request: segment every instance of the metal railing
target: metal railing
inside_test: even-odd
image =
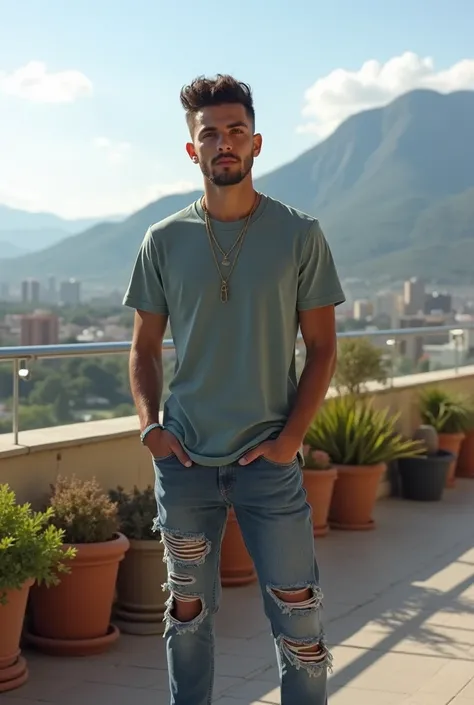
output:
[[[51,359],[90,356],[97,356],[129,353],[131,346],[130,340],[122,342],[84,343],[31,346],[0,347],[0,362],[11,361],[13,366],[12,426],[14,444],[18,445],[19,429],[19,406],[20,402],[19,389],[20,380],[27,380],[30,375],[26,362],[44,359]],[[379,330],[362,330],[341,332],[337,334],[339,339],[358,338],[385,339],[385,343],[391,350],[395,349],[397,341],[415,337],[429,337],[441,334],[450,334],[456,343],[456,350],[460,350],[465,331],[474,330],[474,323],[461,324],[457,327],[452,326],[433,326]],[[174,342],[170,339],[165,339],[163,343],[163,350],[174,350]],[[454,370],[458,371],[460,355],[456,355]],[[297,341],[301,342],[301,334]]]

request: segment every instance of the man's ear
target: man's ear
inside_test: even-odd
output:
[[[263,139],[261,134],[259,133],[258,133],[253,136],[253,151],[254,157],[258,157],[260,153],[261,152]]]
[[[198,159],[193,143],[189,142],[186,145],[186,150],[188,155],[193,162],[194,163],[198,164]]]

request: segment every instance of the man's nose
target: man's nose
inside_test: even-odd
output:
[[[229,138],[225,135],[223,135],[218,138],[218,148],[220,152],[224,152],[229,151],[231,150],[231,146]]]

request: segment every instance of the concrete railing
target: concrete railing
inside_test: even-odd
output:
[[[34,506],[39,506],[58,474],[76,475],[84,479],[95,476],[105,490],[120,485],[130,488],[136,485],[142,488],[154,482],[153,468],[148,452],[139,442],[137,416],[88,422],[21,432],[21,444],[16,444],[11,434],[0,435],[0,483],[8,483],[17,494],[18,500],[32,502]],[[400,413],[400,431],[409,435],[418,424],[417,397],[422,388],[435,385],[451,391],[474,394],[474,365],[453,370],[444,370],[394,378],[386,387],[374,384],[371,388],[377,407],[389,407],[391,411]],[[381,484],[379,496],[387,495],[389,489],[386,480]]]

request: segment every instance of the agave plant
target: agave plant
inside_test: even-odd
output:
[[[388,409],[380,410],[374,408],[371,402],[349,396],[343,396],[330,399],[318,414],[307,433],[305,440],[311,447],[320,449],[328,453],[333,463],[339,465],[366,466],[387,463],[397,459],[416,456],[427,452],[423,442],[404,438],[395,428],[400,414],[392,415]]]
[[[423,423],[433,426],[438,433],[451,434],[461,433],[467,430],[473,425],[474,409],[474,405],[468,398],[461,395],[456,395],[438,388],[432,388],[424,391],[420,395],[420,413]]]

